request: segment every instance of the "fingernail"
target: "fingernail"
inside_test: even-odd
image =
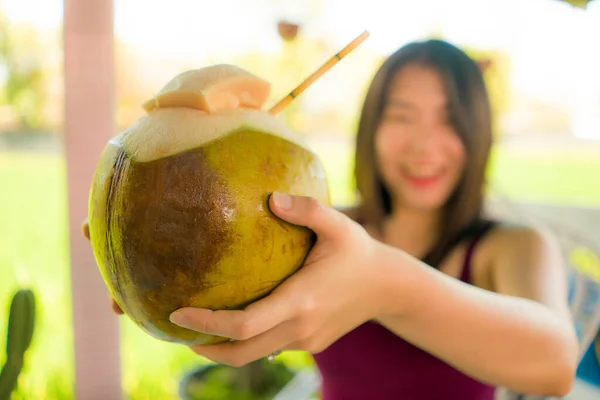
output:
[[[188,321],[188,319],[184,312],[176,311],[172,313],[171,313],[169,317],[170,322],[172,322],[172,323],[180,326],[185,327]]]
[[[284,210],[290,210],[292,207],[292,197],[288,195],[277,192],[274,192],[273,195],[275,204],[281,209]]]

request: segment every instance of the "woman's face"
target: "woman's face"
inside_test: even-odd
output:
[[[394,205],[413,209],[436,209],[443,206],[460,180],[465,162],[465,149],[457,133],[451,123],[443,81],[434,69],[417,65],[408,65],[398,71],[392,81],[387,100],[375,138],[375,148],[380,174],[393,199]]]

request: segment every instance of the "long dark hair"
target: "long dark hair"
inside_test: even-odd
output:
[[[490,104],[482,73],[476,62],[460,49],[442,40],[429,40],[418,42],[414,42],[404,46],[387,58],[375,75],[367,92],[360,118],[356,141],[355,176],[360,202],[358,213],[364,221],[377,229],[381,229],[384,218],[391,213],[390,195],[379,174],[374,147],[374,138],[386,101],[391,80],[400,69],[409,64],[417,64],[435,69],[440,75],[444,83],[452,123],[466,149],[467,159],[463,175],[457,186],[445,205],[442,228],[439,241],[423,260],[433,266],[437,266],[448,252],[461,240],[482,223],[483,187],[486,167],[492,141]]]

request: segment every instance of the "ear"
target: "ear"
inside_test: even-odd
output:
[[[484,73],[490,68],[492,64],[492,60],[488,59],[480,59],[476,61],[482,73]]]

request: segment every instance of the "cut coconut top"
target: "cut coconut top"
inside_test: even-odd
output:
[[[244,128],[260,131],[283,138],[308,150],[301,136],[290,129],[275,116],[261,109],[270,94],[270,84],[239,67],[227,64],[220,64],[179,74],[166,85],[155,98],[144,103],[146,114],[110,142],[122,145],[129,156],[139,162],[146,162],[166,157],[200,147],[212,141]]]
[[[137,121],[112,140],[113,143],[121,145],[128,155],[133,159],[139,162],[147,162],[163,158],[200,147],[212,141],[217,140],[233,132],[244,128],[264,132],[292,142],[310,151],[302,136],[292,130],[285,124],[264,110],[236,109],[226,110],[211,114],[188,108],[167,108],[156,110],[150,114],[144,116]]]
[[[185,72],[176,76],[162,88],[156,96],[143,104],[143,108],[148,112],[158,108],[177,107],[188,107],[211,113],[227,109],[244,108],[261,109],[270,95],[271,87],[270,83],[237,66],[228,64],[219,64],[199,69]]]

